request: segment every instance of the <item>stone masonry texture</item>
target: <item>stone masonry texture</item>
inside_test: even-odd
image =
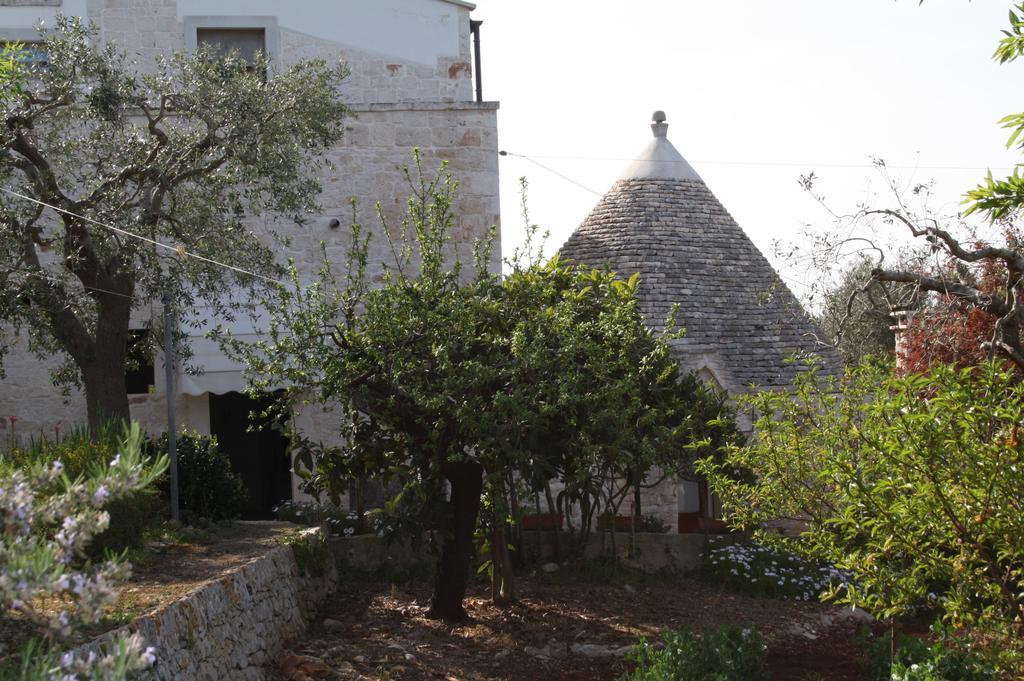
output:
[[[561,257],[592,267],[608,267],[626,277],[640,273],[640,306],[650,326],[661,329],[675,304],[679,306],[678,322],[686,328],[686,335],[672,349],[685,368],[696,370],[710,364],[717,380],[732,394],[744,392],[752,385],[774,389],[786,387],[805,366],[788,360],[792,356],[817,356],[826,374],[838,371],[838,359],[832,349],[818,342],[821,334],[768,262],[703,182],[694,180],[628,179],[619,180],[560,249]]]
[[[379,278],[383,266],[393,257],[376,212],[377,202],[391,229],[399,228],[411,190],[402,168],[412,164],[412,149],[419,148],[425,172],[433,172],[445,161],[460,184],[454,229],[456,247],[465,258],[471,253],[471,243],[499,223],[498,176],[497,103],[476,103],[473,99],[468,9],[458,10],[458,42],[451,57],[439,58],[433,66],[390,57],[385,47],[375,53],[279,27],[277,65],[283,69],[303,59],[322,58],[329,62],[344,61],[351,72],[340,92],[352,110],[342,142],[328,152],[318,178],[322,184],[321,211],[302,226],[265,217],[252,221],[252,230],[266,236],[283,259],[292,258],[304,279],[311,278],[320,267],[320,242],[324,241],[328,258],[341,266],[351,241],[350,228],[353,218],[375,235],[370,244],[369,276]],[[27,338],[0,327],[0,339],[12,350],[3,360],[4,375],[0,376],[0,449],[14,437],[53,435],[84,423],[84,395],[74,388],[63,394],[51,385],[50,374],[62,364],[63,357],[39,358],[29,351]],[[112,42],[124,49],[140,71],[151,70],[157,58],[185,48],[184,26],[178,20],[178,0],[87,0],[88,19],[98,27],[98,40]],[[132,415],[152,432],[164,429],[166,400],[161,357],[157,357],[155,393],[130,396]],[[336,416],[313,405],[297,417],[319,439],[330,442],[338,432]],[[185,426],[204,432],[209,428],[205,396],[175,398]],[[144,303],[135,312],[137,326],[160,311],[154,304]],[[269,232],[289,238],[286,247],[271,241]],[[41,5],[49,3],[4,0],[0,5]],[[500,268],[500,247],[495,249],[491,267]]]
[[[697,371],[705,380],[711,378],[733,396],[754,387],[783,390],[807,364],[791,361],[792,357],[816,357],[824,374],[836,374],[840,363],[833,349],[819,342],[821,334],[763,255],[702,181],[674,179],[620,179],[560,249],[560,256],[578,264],[612,270],[625,277],[640,273],[639,305],[650,327],[661,331],[674,306],[679,305],[676,321],[686,329],[685,337],[673,342],[673,353],[685,370]],[[673,476],[642,492],[643,513],[655,515],[674,529],[677,524],[678,485]]]
[[[179,679],[194,681],[218,681],[224,679],[260,680],[265,678],[264,666],[276,664],[286,642],[301,634],[321,603],[336,588],[338,576],[332,553],[324,547],[324,573],[320,576],[302,575],[290,546],[278,546],[257,559],[210,582],[177,601],[138,618],[124,628],[107,634],[77,649],[76,654],[105,649],[118,632],[140,633],[146,645],[155,648],[156,664],[140,676],[143,681],[171,681]],[[310,541],[325,541],[322,529],[304,530],[301,536]]]

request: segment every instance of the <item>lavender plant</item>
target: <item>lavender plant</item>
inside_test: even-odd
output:
[[[110,517],[103,508],[110,502],[150,486],[167,467],[166,456],[148,464],[141,455],[143,438],[137,423],[126,428],[116,455],[107,466],[95,466],[85,474],[71,479],[60,462],[34,462],[18,468],[0,458],[0,612],[19,618],[38,635],[23,652],[21,668],[5,673],[19,679],[91,679],[118,680],[152,664],[155,656],[138,635],[121,636],[106,654],[77,655],[65,649],[75,626],[100,620],[106,607],[117,602],[116,584],[128,577],[130,565],[112,558],[96,563],[85,561],[85,549],[91,540],[106,529]]]

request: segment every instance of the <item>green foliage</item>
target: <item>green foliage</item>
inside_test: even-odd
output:
[[[0,665],[0,681],[49,681],[50,677],[47,672],[59,667],[59,651],[46,646],[42,640],[31,640],[22,650],[18,660],[12,660]]]
[[[323,527],[333,534],[348,536],[365,533],[372,531],[371,522],[368,518],[359,518],[354,512],[347,512],[332,503],[293,501],[289,500],[282,503],[274,509],[275,518],[305,526],[316,526]]]
[[[216,437],[201,435],[195,432],[184,431],[177,437],[176,450],[178,466],[179,502],[183,518],[187,522],[193,522],[201,518],[213,521],[230,520],[240,518],[248,493],[240,477],[234,473],[229,458],[219,450]],[[147,447],[154,456],[168,452],[168,436],[165,432],[157,439],[148,443]],[[165,494],[169,494],[169,476],[161,480],[161,487]]]
[[[1024,4],[1018,4],[1009,11],[1009,29],[1003,31],[1004,37],[1000,42],[993,56],[1000,63],[1006,63],[1016,59],[1024,54],[1024,17]]]
[[[105,531],[93,539],[88,548],[88,557],[98,558],[111,553],[117,554],[132,549],[142,548],[149,533],[163,522],[167,515],[165,500],[152,486],[124,498],[112,501],[103,508],[110,514],[110,525]]]
[[[60,461],[64,467],[64,473],[72,480],[85,476],[93,476],[105,469],[117,454],[123,438],[122,426],[110,423],[94,431],[79,429],[54,439],[34,438],[25,446],[11,450],[1,457],[10,466],[24,469],[41,462]],[[108,528],[93,538],[87,548],[88,558],[100,558],[109,552],[117,554],[129,549],[141,548],[147,533],[162,522],[166,515],[155,485],[150,485],[108,502],[102,509],[111,514]]]
[[[930,645],[922,638],[900,634],[893,645],[893,633],[889,631],[877,636],[866,630],[858,638],[858,642],[864,647],[867,659],[861,674],[863,681],[997,681],[1000,677],[998,673],[979,659],[965,642],[952,636],[940,629],[936,633],[936,641]]]
[[[663,521],[660,517],[652,514],[647,514],[642,517],[637,531],[653,533],[667,533],[671,531],[671,526]]]
[[[352,249],[343,268],[324,263],[319,282],[301,286],[294,271],[293,286],[267,307],[277,312],[269,328],[270,341],[253,348],[233,344],[262,390],[272,384],[292,386],[289,399],[341,403],[345,414],[339,425],[346,445],[334,448],[303,441],[296,452],[295,465],[312,492],[326,492],[335,503],[353,478],[399,482],[403,489],[380,514],[384,529],[400,529],[416,541],[426,529],[443,530],[450,540],[455,523],[464,537],[459,550],[468,559],[480,499],[479,480],[493,505],[489,517],[505,523],[504,490],[511,474],[541,491],[547,479],[562,478],[565,494],[596,501],[605,480],[643,480],[654,464],[668,472],[687,469],[698,452],[713,453],[731,430],[727,418],[710,428],[707,421],[723,415],[723,400],[691,376],[683,377],[670,354],[669,340],[679,335],[670,321],[663,337],[648,329],[637,306],[638,276],[624,279],[611,272],[580,268],[555,258],[546,263],[516,263],[505,277],[489,270],[493,230],[488,240],[475,244],[472,268],[464,267],[453,239],[456,181],[444,165],[436,176],[422,172],[417,154],[415,173],[406,171],[413,194],[400,230],[383,227],[396,259],[374,287],[366,274],[368,238],[360,225],[353,225]],[[457,513],[445,496],[445,480],[451,484],[451,499],[462,498],[456,487],[472,489]]]
[[[23,47],[20,43],[8,43],[0,47],[0,101],[11,99],[24,95],[27,76],[26,70],[22,63]]]
[[[252,68],[235,53],[221,58],[208,48],[165,55],[142,76],[125,53],[98,40],[94,30],[77,19],[59,16],[41,37],[48,65],[31,73],[31,87],[4,90],[0,110],[0,188],[28,197],[0,194],[0,321],[28,329],[32,348],[40,355],[68,360],[53,376],[58,383],[84,385],[91,424],[129,415],[123,383],[130,320],[154,313],[149,303],[167,293],[176,311],[189,310],[201,300],[221,313],[251,305],[247,293],[266,280],[237,274],[211,262],[218,261],[274,279],[282,273],[270,244],[287,239],[281,225],[301,223],[315,207],[324,152],[341,138],[346,110],[338,95],[345,69],[318,61],[302,62],[274,73],[265,57],[258,57]],[[5,51],[0,78],[12,79],[10,55]],[[178,334],[179,354],[188,355],[184,334]],[[261,216],[260,235],[251,228],[254,216]]]
[[[319,536],[312,536],[308,534],[295,534],[282,539],[283,544],[291,548],[301,576],[306,577],[321,577],[325,575],[329,565],[330,557],[329,550],[323,538]]]
[[[706,579],[731,590],[753,596],[806,601],[817,600],[823,593],[845,588],[850,576],[820,561],[811,561],[783,550],[774,549],[752,542],[722,542],[712,539],[702,571]]]
[[[952,626],[970,632],[980,647],[1007,669],[1020,670],[1024,657],[1024,605],[1019,596],[1024,589],[1024,448],[1019,432],[1024,421],[1024,386],[1016,376],[992,364],[960,370],[938,365],[927,375],[894,377],[888,365],[869,365],[849,372],[841,383],[821,381],[813,370],[804,373],[791,393],[763,393],[746,398],[743,407],[761,415],[756,424],[757,438],[747,447],[731,449],[724,463],[704,462],[701,467],[730,511],[730,523],[752,529],[777,518],[803,518],[808,526],[799,541],[760,532],[760,538],[813,559],[825,560],[855,577],[845,590],[835,594],[840,601],[858,605],[880,617],[937,609]],[[747,482],[728,477],[730,466],[751,468],[756,478]]]
[[[620,677],[620,681],[664,681],[670,679],[674,681],[767,681],[770,677],[764,666],[764,654],[766,647],[761,636],[756,630],[724,625],[718,629],[703,629],[699,634],[688,626],[664,632],[661,647],[642,641],[627,657],[638,666],[633,672]]]
[[[698,451],[714,451],[706,421],[721,414],[721,400],[691,377],[681,377],[667,340],[648,330],[636,305],[637,276],[623,280],[614,273],[579,268],[558,260],[515,268],[505,278],[488,271],[490,243],[477,244],[473,270],[467,273],[450,243],[456,182],[444,166],[438,176],[410,175],[414,195],[400,233],[387,232],[398,258],[380,288],[370,288],[365,274],[367,237],[358,224],[353,227],[353,244],[342,282],[334,279],[338,268],[324,266],[322,280],[311,286],[296,286],[270,307],[281,312],[269,328],[272,341],[257,350],[238,348],[261,381],[290,384],[307,399],[342,400],[347,412],[341,426],[347,445],[334,450],[305,442],[295,462],[311,486],[336,497],[345,491],[350,478],[400,479],[407,487],[392,505],[405,505],[417,518],[416,533],[423,531],[423,520],[437,517],[428,507],[439,498],[445,467],[472,462],[499,476],[515,470],[523,480],[560,476],[576,491],[600,472],[636,470],[641,476],[655,463],[670,471],[686,467]]]
[[[855,366],[869,356],[892,357],[895,352],[895,337],[891,327],[895,321],[890,310],[890,299],[903,300],[906,296],[904,290],[908,285],[887,283],[888,290],[872,278],[872,272],[879,264],[866,256],[862,256],[846,266],[836,278],[835,285],[820,292],[820,310],[815,316],[815,320],[829,341],[834,343],[844,364],[848,366]],[[905,253],[896,268],[915,271],[919,268],[914,258]]]
[[[19,653],[4,658],[0,677],[28,681],[57,678],[122,679],[154,663],[153,648],[146,649],[139,634],[119,633],[99,654],[79,655],[68,649],[74,630],[99,621],[118,598],[114,585],[128,576],[122,556],[109,556],[101,561],[86,560],[87,550],[108,524],[107,505],[151,486],[168,465],[166,457],[147,463],[142,453],[143,436],[137,424],[131,424],[117,441],[116,454],[103,465],[87,465],[87,472],[70,478],[62,462],[21,452],[19,463],[4,460],[0,506],[0,616],[17,618],[18,626],[8,630],[26,642]]]
[[[964,203],[968,205],[965,215],[980,211],[984,213],[992,220],[1008,219],[1018,213],[1024,205],[1024,179],[1018,166],[1006,179],[995,179],[990,171],[979,186],[967,193]],[[993,56],[995,60],[1002,64],[1014,61],[1024,54],[1024,3],[1018,3],[1009,12],[1009,28],[1003,31],[1004,36],[1000,42]],[[1003,118],[1000,123],[1011,132],[1007,142],[1007,148],[1015,146],[1019,149],[1024,149],[1024,113],[1014,113]]]

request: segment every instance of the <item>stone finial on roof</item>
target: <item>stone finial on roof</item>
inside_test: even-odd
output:
[[[667,138],[667,133],[668,125],[666,122],[667,118],[664,111],[659,110],[654,112],[652,119],[652,123],[651,127],[653,133],[656,138]]]
[[[732,393],[744,392],[752,383],[766,388],[784,388],[804,366],[787,361],[793,355],[818,355],[824,374],[839,373],[838,355],[817,341],[821,334],[767,260],[667,138],[664,112],[653,115],[654,138],[560,249],[562,258],[590,267],[607,266],[624,277],[640,272],[639,304],[648,324],[659,329],[676,304],[687,335],[673,343],[673,353],[688,370],[713,366],[716,381]]]
[[[653,179],[702,180],[698,174],[667,139],[667,118],[664,111],[654,111],[651,128],[655,138],[629,166],[626,171],[619,179]]]

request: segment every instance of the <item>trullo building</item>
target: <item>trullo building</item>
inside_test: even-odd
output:
[[[679,304],[678,321],[686,328],[686,336],[674,343],[674,352],[683,367],[733,395],[748,391],[752,385],[770,389],[784,389],[806,365],[789,361],[794,356],[817,355],[823,372],[838,372],[839,360],[833,349],[821,343],[821,334],[768,261],[668,139],[665,113],[655,112],[652,127],[654,137],[560,249],[561,257],[590,267],[608,267],[625,277],[640,272],[640,307],[650,325],[660,328],[674,305]],[[677,509],[680,530],[695,529],[702,514],[716,515],[721,509],[697,480],[655,487],[643,510],[673,520]]]

